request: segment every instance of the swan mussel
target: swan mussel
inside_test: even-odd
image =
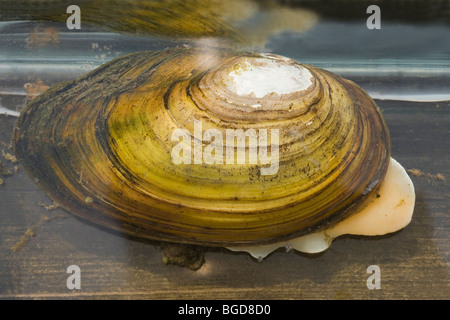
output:
[[[409,223],[414,205],[414,189],[405,171],[390,155],[390,141],[388,129],[376,103],[356,84],[327,71],[277,55],[182,47],[153,52],[138,52],[118,58],[74,81],[57,84],[31,102],[21,114],[15,129],[14,142],[16,155],[30,176],[49,197],[67,210],[94,223],[135,236],[167,242],[242,250],[260,258],[283,246],[306,252],[324,251],[334,238],[342,234],[381,234],[401,229]],[[385,222],[381,215],[397,222]],[[372,220],[381,218],[378,228]],[[400,200],[406,205],[395,207]]]

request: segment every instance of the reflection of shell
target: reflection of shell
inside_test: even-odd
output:
[[[376,104],[356,85],[324,70],[299,64],[295,61],[277,56],[179,48],[157,52],[142,52],[124,56],[104,65],[78,80],[55,85],[31,102],[20,116],[15,133],[15,152],[28,173],[49,196],[64,208],[95,223],[141,237],[185,243],[232,246],[272,243],[309,233],[334,224],[354,213],[374,198],[387,169],[390,157],[388,131]],[[270,174],[261,174],[261,169],[268,166],[259,159],[257,163],[237,163],[236,153],[228,164],[226,149],[222,155],[223,163],[196,163],[192,154],[192,164],[174,164],[171,151],[181,142],[172,138],[177,128],[190,133],[189,148],[196,149],[199,137],[195,132],[195,123],[201,123],[203,132],[214,128],[225,137],[227,129],[279,130],[279,144],[268,134],[268,154],[279,148],[279,166]],[[255,145],[248,139],[245,149],[247,156]],[[204,143],[200,152],[212,145]],[[244,82],[249,77],[255,81]]]
[[[82,29],[88,26],[94,26],[102,30],[121,33],[162,36],[172,38],[222,37],[239,38],[238,32],[233,26],[234,21],[244,19],[248,16],[255,5],[252,1],[232,0],[225,1],[219,0],[136,0],[99,0],[95,1],[81,0],[75,4],[80,8],[80,13]],[[0,21],[16,20],[33,21],[51,21],[65,23],[72,13],[65,13],[70,5],[65,1],[42,0],[24,0],[19,2],[11,0],[1,0]],[[45,36],[41,34],[39,38]]]
[[[93,1],[81,0],[76,3],[80,9],[80,23],[83,29],[88,26],[111,32],[118,33],[145,35],[170,39],[201,40],[204,44],[205,38],[210,41],[212,37],[217,42],[233,44],[250,48],[257,46],[263,47],[272,36],[286,31],[303,32],[309,29],[317,23],[319,17],[314,11],[289,7],[275,3],[268,3],[252,0],[144,0],[99,0]],[[49,21],[65,23],[71,14],[63,14],[67,11],[68,3],[60,1],[36,0],[23,0],[19,2],[12,0],[2,0],[0,20]],[[59,43],[59,36],[56,29],[52,27],[44,28],[36,27],[26,40],[28,49],[36,49],[48,45],[54,46]]]

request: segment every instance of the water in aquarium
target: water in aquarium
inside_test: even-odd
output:
[[[280,0],[96,1],[80,1],[75,6],[59,1],[0,1],[0,299],[7,299],[337,299],[449,299],[450,217],[450,1],[325,1]],[[262,241],[263,254],[251,254],[232,245],[216,245],[213,231],[203,231],[206,241],[195,243],[195,235],[184,236],[174,232],[183,222],[198,231],[210,222],[205,218],[190,220],[186,216],[201,206],[215,207],[210,217],[213,224],[220,220],[216,210],[229,217],[238,204],[251,216],[252,210],[261,210],[262,204],[246,196],[247,185],[274,202],[294,196],[287,192],[302,186],[288,185],[290,177],[279,178],[278,184],[258,170],[230,188],[225,164],[213,172],[207,163],[196,164],[194,141],[192,161],[175,167],[182,176],[202,172],[202,179],[184,180],[165,178],[170,166],[153,161],[162,168],[130,178],[129,169],[118,168],[135,151],[143,160],[128,165],[140,169],[157,148],[127,147],[128,142],[143,146],[152,134],[122,143],[128,137],[122,126],[135,109],[116,115],[108,112],[121,103],[145,101],[158,90],[174,92],[185,82],[201,91],[178,90],[188,96],[182,103],[203,100],[213,85],[221,86],[226,80],[202,84],[203,73],[182,63],[175,66],[161,57],[168,78],[179,73],[177,82],[149,82],[138,88],[133,81],[145,81],[154,75],[143,59],[138,66],[131,66],[135,53],[170,52],[171,50],[206,52],[198,68],[218,66],[225,51],[248,56],[260,54],[323,69],[355,83],[373,99],[389,132],[387,162],[391,157],[400,163],[414,192],[412,220],[398,230],[384,234],[358,235],[358,230],[333,236],[325,232],[335,222],[322,217],[318,235],[324,248],[308,253],[309,238],[296,244],[284,236],[275,244]],[[280,111],[281,119],[271,115],[284,108],[276,104],[266,108],[269,116],[251,116],[261,105],[257,90],[290,90],[290,71],[278,81],[275,74],[279,69],[262,69],[256,64],[247,66],[258,81],[239,78],[254,91],[245,108],[229,111],[230,106],[210,108],[222,128],[240,128],[242,123],[251,122],[251,128],[288,117],[290,110]],[[101,150],[111,158],[112,165],[101,165],[102,157],[93,157],[74,175],[70,171],[95,149],[81,138],[71,134],[73,124],[60,124],[72,117],[66,93],[75,92],[74,101],[86,101],[85,110],[101,107],[106,110],[93,126],[92,136],[110,134],[97,126],[116,121],[117,134],[97,140]],[[42,148],[61,166],[43,165],[39,161],[19,156],[17,143],[29,128],[16,128],[19,116],[30,123],[41,117],[31,111],[46,102],[49,106],[41,131],[30,131],[30,150]],[[115,178],[104,178],[109,188],[119,176],[123,187],[143,195],[127,198],[118,192],[106,200],[103,196],[86,196],[84,192],[100,184],[100,179],[88,176],[90,171],[101,177],[110,168]],[[137,214],[124,217],[121,208],[135,207],[141,213],[139,201],[147,195],[155,200],[155,210],[175,207],[162,220],[153,220]],[[194,129],[209,109],[172,109],[165,106],[171,115],[153,122],[162,124],[184,116],[182,125]],[[177,217],[163,241],[141,236],[141,228],[161,229],[160,225]],[[117,66],[121,79],[106,79],[102,90],[98,70],[107,71],[117,58],[127,62]],[[313,173],[328,169],[338,151],[325,159],[311,158],[308,167]],[[289,132],[302,147],[299,152],[311,152],[307,133],[293,133],[287,129],[282,132]],[[101,200],[118,213],[105,218],[92,208]],[[244,243],[259,226],[256,222],[253,227],[239,229],[236,236]],[[68,193],[81,201],[73,206],[56,202]],[[362,194],[371,193],[382,180],[375,178],[364,186]],[[163,180],[174,195],[162,200],[165,189],[155,184]],[[74,144],[86,155],[73,151],[73,158],[62,158]],[[334,90],[329,90],[330,99],[351,104],[353,99],[332,96]],[[280,142],[279,157],[281,170],[287,153]],[[48,132],[62,135],[61,141],[45,140]],[[392,194],[401,189],[400,178],[393,178]],[[141,179],[155,185],[151,190],[141,190]],[[208,199],[201,184],[208,185],[215,192]],[[403,199],[393,197],[392,209],[404,204]],[[370,140],[369,152],[379,148],[381,143]],[[61,186],[72,180],[76,186],[63,191]],[[126,93],[114,88],[125,87],[128,80],[132,89]],[[262,233],[282,234],[275,226]],[[101,99],[107,99],[112,105],[95,106]],[[159,100],[167,104],[171,96],[159,95]],[[270,138],[273,157],[275,136],[273,130]],[[189,136],[191,131],[180,131],[178,138]],[[57,175],[64,175],[60,183],[52,184]],[[110,92],[120,92],[120,98],[109,97]],[[102,143],[109,139],[115,142],[106,148]],[[83,78],[85,85],[68,82]],[[89,123],[89,118],[82,118],[78,125]],[[360,140],[370,133],[361,129]],[[362,173],[358,171],[351,180],[357,181]],[[141,117],[161,115],[150,111]],[[120,225],[134,231],[122,233]],[[90,91],[90,100],[80,100]],[[294,214],[292,210],[285,214],[289,220]],[[304,127],[315,127],[311,119]],[[131,131],[141,129],[133,122]],[[187,307],[173,312],[190,312]],[[332,80],[321,80],[331,87]],[[51,110],[62,110],[59,114],[51,114]],[[222,91],[213,98],[221,100]],[[390,216],[387,208],[381,215]],[[203,131],[209,128],[205,119]]]

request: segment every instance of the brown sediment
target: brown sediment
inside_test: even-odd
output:
[[[2,155],[4,159],[11,162],[11,163],[15,163],[17,162],[17,158],[12,154],[8,152],[5,152],[3,149],[2,151]]]
[[[409,169],[408,172],[414,177],[423,177],[429,179],[433,181],[443,182],[447,180],[446,179],[444,175],[440,173],[433,174],[424,172],[419,169],[413,168],[414,169]]]
[[[42,202],[39,202],[39,206],[40,206],[44,208],[48,211],[54,210],[60,207],[59,206],[56,202],[51,203],[53,204],[47,205]]]
[[[41,28],[39,27],[35,27],[25,40],[27,48],[35,50],[49,45],[54,46],[58,45],[60,41],[59,32],[56,28],[52,27]]]
[[[26,83],[24,86],[25,91],[27,92],[27,99],[31,100],[44,92],[49,88],[42,80],[38,79],[37,80],[30,82]]]
[[[13,250],[15,252],[22,248],[26,243],[29,239],[35,236],[35,231],[34,233],[35,226],[30,226],[21,237],[20,240],[10,249]]]

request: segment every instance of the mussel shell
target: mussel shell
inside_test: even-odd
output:
[[[275,94],[260,99],[236,95],[223,84],[224,74],[246,59],[280,59],[254,53],[240,53],[224,50],[205,50],[186,48],[178,48],[154,52],[141,52],[119,57],[77,80],[56,85],[30,103],[18,119],[14,140],[16,155],[32,179],[58,204],[69,211],[92,222],[136,236],[160,240],[216,246],[266,244],[299,236],[336,223],[356,212],[373,198],[386,172],[390,157],[389,133],[380,111],[372,99],[354,83],[324,70],[286,59],[283,63],[298,65],[310,71],[312,83],[306,90],[280,96]],[[178,142],[170,139],[174,130],[180,127],[194,133],[194,120],[202,121],[203,129],[275,129],[279,129],[279,169],[275,175],[260,175],[261,164],[173,164],[170,152]],[[250,106],[257,100],[261,108]]]

